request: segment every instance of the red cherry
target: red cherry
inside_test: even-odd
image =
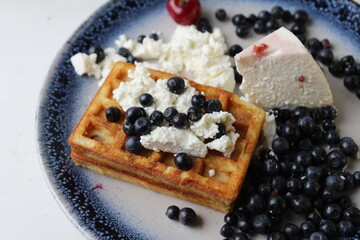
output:
[[[167,0],[167,4],[166,4],[168,12],[175,22],[181,25],[186,25],[195,24],[201,14],[201,6],[199,0]]]

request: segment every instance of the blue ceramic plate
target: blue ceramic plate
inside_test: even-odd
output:
[[[97,11],[83,24],[77,30],[60,51],[50,70],[42,91],[41,100],[38,108],[37,123],[38,150],[45,175],[55,197],[72,221],[86,237],[94,239],[220,239],[219,230],[223,224],[223,214],[207,208],[166,196],[120,181],[75,166],[70,157],[70,148],[66,141],[97,90],[97,82],[94,78],[76,76],[69,60],[72,55],[78,52],[86,52],[90,44],[98,44],[104,47],[115,46],[114,41],[122,32],[135,40],[138,35],[158,31],[162,32],[167,41],[176,25],[167,14],[164,1],[156,0],[133,0],[131,1],[112,1],[107,3]],[[307,9],[312,21],[308,29],[308,36],[331,39],[335,56],[340,57],[350,53],[360,62],[360,7],[354,3],[349,1],[324,0],[280,1],[220,1],[210,0],[202,2],[203,15],[209,18],[212,25],[222,29],[229,45],[237,43],[245,47],[262,36],[251,33],[247,39],[237,39],[231,20],[221,24],[214,17],[215,10],[221,7],[227,10],[230,17],[240,12],[246,15],[265,9],[270,10],[276,3],[293,12],[298,9]],[[356,123],[360,122],[359,100],[344,88],[341,80],[330,76],[325,68],[339,112],[338,125],[342,136],[350,135],[360,144],[360,131]],[[174,204],[182,207],[189,206],[196,210],[203,223],[198,227],[190,228],[183,226],[177,222],[168,220],[164,215],[166,208]],[[353,193],[348,193],[353,196],[355,204],[359,206],[360,197]],[[350,164],[350,170],[359,169],[359,164],[355,161]],[[99,183],[103,188],[95,188]]]

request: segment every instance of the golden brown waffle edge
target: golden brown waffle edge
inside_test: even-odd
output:
[[[236,142],[235,149],[230,158],[223,157],[221,153],[214,151],[209,151],[205,158],[195,158],[193,168],[187,172],[176,168],[173,162],[174,154],[146,150],[138,155],[127,152],[124,148],[126,136],[122,129],[125,113],[117,102],[112,98],[112,91],[118,87],[121,81],[130,81],[127,70],[134,70],[136,65],[120,62],[115,64],[110,74],[95,96],[70,137],[69,142],[71,149],[71,156],[76,164],[87,168],[96,172],[132,183],[154,191],[196,203],[224,212],[229,212],[238,195],[254,150],[256,146],[266,113],[255,105],[243,101],[235,94],[216,88],[199,84],[185,78],[198,92],[204,92],[207,99],[216,98],[220,100],[224,111],[232,113],[236,120],[233,125],[240,136]],[[106,120],[105,115],[105,109],[111,106],[116,106],[121,110],[122,116],[119,122],[113,123]],[[153,70],[148,70],[154,80],[171,78],[175,75]],[[211,168],[215,170],[215,175],[211,178],[208,172]]]

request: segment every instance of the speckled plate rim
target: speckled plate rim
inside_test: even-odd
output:
[[[100,233],[105,229],[91,229],[82,221],[74,210],[74,208],[65,196],[61,188],[56,181],[56,176],[54,176],[54,170],[51,170],[49,166],[49,157],[44,149],[44,141],[43,136],[44,132],[43,128],[44,114],[42,110],[46,106],[50,96],[48,92],[49,88],[54,85],[54,75],[58,69],[59,64],[64,60],[64,52],[69,52],[72,42],[83,34],[86,28],[89,28],[95,19],[100,17],[101,13],[112,7],[120,6],[134,8],[137,4],[142,5],[150,4],[154,8],[163,1],[139,1],[143,3],[138,3],[136,1],[128,1],[128,5],[119,1],[118,2],[114,1],[105,3],[82,24],[75,32],[61,49],[53,61],[48,74],[39,95],[36,114],[35,129],[35,133],[37,145],[37,151],[42,171],[53,196],[65,214],[86,238],[93,239],[97,239],[101,238],[108,239],[129,239],[126,231],[122,233],[116,231],[116,226],[107,236]],[[298,2],[311,5],[316,8],[321,9],[335,17],[348,29],[360,33],[360,15],[359,13],[360,7],[357,3],[350,1],[322,0],[315,1],[313,0],[303,0],[297,1],[293,0],[288,2]],[[323,7],[328,5],[328,9]],[[75,48],[72,52],[76,52]],[[132,237],[134,237],[133,233],[131,233]]]

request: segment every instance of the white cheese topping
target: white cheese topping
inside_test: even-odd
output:
[[[192,156],[199,157],[205,157],[207,153],[207,146],[195,135],[189,130],[185,129],[178,129],[174,127],[158,127],[149,133],[149,134],[141,136],[140,142],[145,148],[154,150],[155,151],[159,151],[175,153],[186,153]]]
[[[234,150],[236,141],[240,135],[239,134],[234,132],[230,132],[230,133],[212,141],[206,144],[209,149],[216,150],[222,152],[225,157],[230,158],[231,156],[231,154]]]
[[[210,177],[216,176],[215,175],[215,170],[214,169],[210,169],[208,172]]]
[[[274,138],[275,139],[277,136],[276,131],[276,127],[275,116],[270,114],[267,112],[266,111],[265,121],[262,128],[263,132],[263,136],[265,137],[265,141],[266,141],[264,145],[269,148],[271,148],[271,144]]]
[[[235,119],[232,114],[231,114],[227,112],[224,112],[220,111],[222,112],[205,113],[199,121],[193,123],[190,127],[191,131],[192,131],[198,136],[201,138],[206,139],[214,137],[219,131],[218,126],[216,123],[222,123],[226,126],[226,130],[227,132],[231,131],[235,131],[235,129],[232,125],[235,121]]]

